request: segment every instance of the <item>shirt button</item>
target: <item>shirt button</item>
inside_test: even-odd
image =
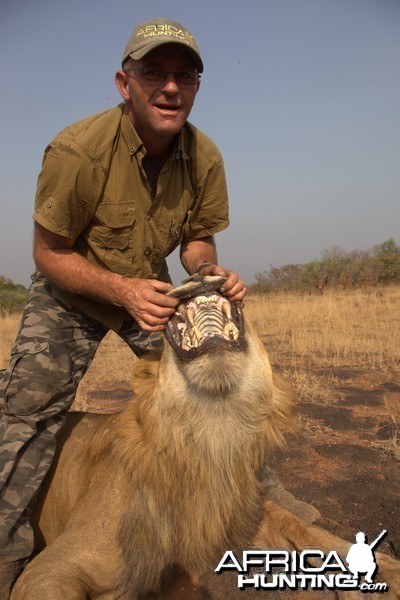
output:
[[[150,249],[146,249],[144,255],[145,253],[146,258],[149,258],[151,255],[151,251]]]

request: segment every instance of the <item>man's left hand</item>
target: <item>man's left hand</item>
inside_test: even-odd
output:
[[[228,298],[230,302],[238,301],[242,301],[245,295],[247,290],[244,283],[236,272],[233,271],[214,264],[206,264],[208,265],[203,265],[198,269],[199,275],[218,275],[227,277],[226,281],[220,290],[222,294]]]

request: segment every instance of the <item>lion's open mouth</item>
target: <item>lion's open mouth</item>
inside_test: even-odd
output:
[[[179,298],[180,302],[174,314],[167,323],[165,332],[168,341],[179,357],[188,360],[206,352],[213,348],[241,349],[243,345],[244,330],[240,303],[231,303],[217,291],[224,284],[225,278],[209,276],[201,277],[196,275],[192,277],[182,286],[174,289],[169,294]]]

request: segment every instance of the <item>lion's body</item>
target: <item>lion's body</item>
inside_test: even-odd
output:
[[[249,543],[262,519],[263,498],[256,475],[263,464],[268,447],[282,442],[284,433],[294,428],[294,404],[289,392],[273,377],[266,352],[257,338],[249,333],[244,352],[217,352],[206,355],[191,363],[181,362],[167,345],[160,361],[144,359],[138,362],[134,380],[136,396],[122,413],[110,416],[86,415],[60,440],[62,448],[49,485],[42,490],[43,501],[39,519],[39,530],[49,547],[33,561],[42,572],[43,584],[51,578],[51,570],[58,562],[58,579],[62,581],[64,571],[79,572],[77,599],[89,591],[92,596],[118,589],[134,597],[135,593],[156,589],[164,570],[175,563],[194,575],[212,567],[227,548]]]
[[[272,374],[267,354],[251,327],[247,324],[246,345],[243,351],[209,353],[194,361],[186,363],[176,358],[171,348],[166,347],[160,361],[139,360],[134,383],[136,397],[122,413],[110,416],[88,415],[78,418],[65,434],[61,452],[39,502],[38,529],[48,545],[30,564],[14,588],[12,600],[69,600],[126,598],[133,599],[138,595],[157,588],[165,570],[176,564],[194,576],[216,566],[226,549],[250,545],[252,538],[259,544],[268,539],[285,547],[296,545],[296,533],[307,543],[312,536],[323,545],[324,537],[319,529],[305,524],[273,503],[265,503],[257,477],[270,447],[282,443],[284,434],[295,427],[294,404],[292,395]],[[274,510],[281,520],[289,519],[290,541],[285,536],[277,517],[267,518]]]

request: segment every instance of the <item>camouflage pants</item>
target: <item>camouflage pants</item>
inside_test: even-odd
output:
[[[40,486],[52,462],[55,451],[55,436],[62,426],[75,395],[79,382],[89,366],[101,341],[108,330],[102,325],[72,306],[53,297],[51,285],[38,273],[33,279],[18,335],[12,349],[10,363],[0,383],[0,561],[28,557],[33,551],[33,534],[28,518],[28,507]],[[118,333],[137,356],[160,349],[162,345],[162,335],[143,331],[133,319],[127,319]]]

